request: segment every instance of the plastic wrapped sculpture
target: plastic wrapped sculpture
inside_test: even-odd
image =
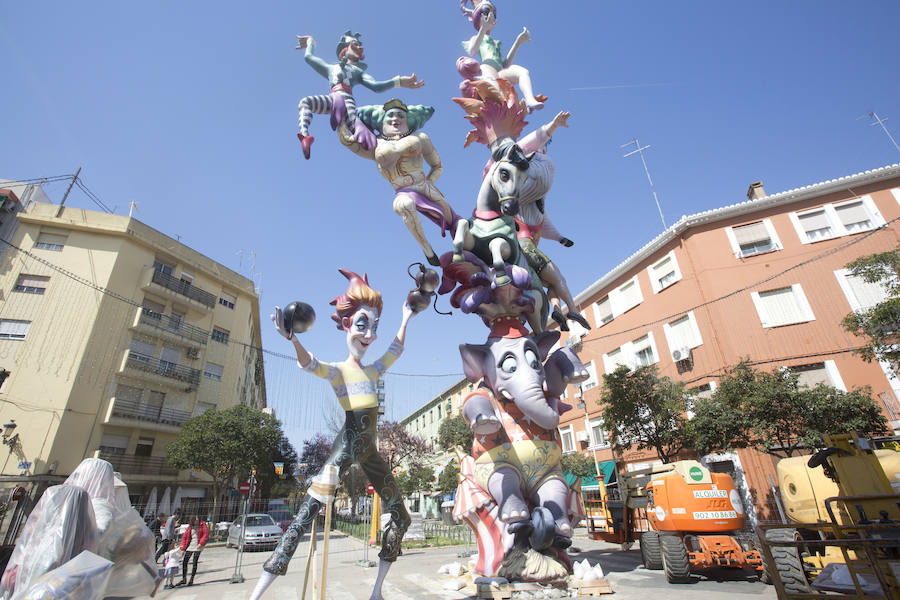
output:
[[[339,63],[327,63],[315,54],[316,42],[312,36],[297,36],[297,49],[305,49],[305,61],[318,73],[327,79],[331,88],[329,94],[306,96],[299,103],[299,138],[305,159],[309,159],[314,136],[309,135],[309,126],[313,114],[331,114],[331,127],[335,130],[344,121],[353,133],[354,139],[367,149],[375,147],[375,136],[356,118],[356,104],[353,94],[353,86],[362,85],[376,92],[380,92],[397,87],[416,88],[425,84],[414,73],[409,76],[397,76],[387,81],[378,81],[366,72],[367,66],[364,62],[364,49],[359,34],[347,30],[341,37],[335,49]]]
[[[109,579],[114,566],[112,562],[88,551],[83,551],[79,555],[40,577],[21,595],[16,596],[17,600],[101,600],[106,597]]]
[[[457,519],[465,520],[475,531],[479,548],[479,558],[476,569],[481,575],[502,577],[516,581],[547,581],[565,576],[572,567],[564,551],[571,543],[572,528],[569,517],[579,512],[576,494],[566,483],[560,466],[561,448],[557,428],[560,414],[570,409],[558,399],[567,384],[585,380],[589,375],[573,351],[567,347],[547,354],[560,337],[558,332],[529,333],[521,319],[524,307],[516,293],[483,293],[483,289],[461,292],[465,299],[490,327],[487,343],[479,345],[465,344],[460,346],[466,377],[472,382],[481,382],[480,387],[463,401],[462,414],[475,435],[470,455],[461,457],[461,477],[454,513]]]
[[[434,112],[434,108],[429,106],[407,105],[395,98],[380,106],[365,106],[358,109],[357,118],[379,135],[374,148],[367,148],[355,139],[348,127],[343,124],[339,130],[341,140],[353,153],[370,160],[374,160],[380,173],[388,180],[395,190],[393,209],[403,220],[406,226],[421,247],[429,263],[434,267],[440,264],[432,247],[425,236],[418,213],[422,214],[440,227],[442,236],[449,230],[453,231],[460,218],[449,205],[435,183],[442,172],[441,160],[429,137],[419,130]],[[423,169],[423,160],[432,168],[426,176]]]
[[[309,319],[298,322],[292,317],[287,319],[278,307],[272,318],[278,332],[293,343],[299,364],[305,371],[329,381],[345,414],[345,421],[332,446],[332,452],[324,466],[328,468],[336,467],[342,477],[352,464],[358,464],[383,501],[386,512],[390,514],[390,521],[384,532],[379,568],[371,599],[380,600],[382,583],[390,567],[398,555],[402,538],[411,521],[402,500],[398,486],[385,460],[378,454],[376,442],[378,407],[375,383],[402,353],[408,321],[415,314],[407,302],[403,304],[401,324],[396,336],[386,352],[370,366],[361,364],[364,354],[375,339],[382,306],[381,294],[370,287],[366,276],[339,269],[350,282],[346,292],[331,302],[337,309],[332,318],[337,324],[338,329],[345,332],[349,355],[344,361],[336,363],[320,362],[301,345],[295,333],[309,327]],[[314,484],[302,502],[296,517],[284,534],[274,552],[264,564],[264,570],[250,600],[259,599],[277,576],[286,573],[287,566],[299,543],[323,505],[324,498],[316,492]]]
[[[542,108],[546,97],[534,95],[529,70],[513,62],[521,44],[530,41],[530,35],[526,27],[516,38],[506,57],[502,57],[501,44],[490,35],[496,24],[497,14],[496,7],[488,0],[460,0],[460,6],[463,13],[478,32],[468,40],[461,43],[469,57],[479,54],[480,62],[474,64],[468,63],[468,72],[472,75],[486,82],[495,83],[499,79],[507,80],[514,85],[518,85],[522,93],[528,111]]]

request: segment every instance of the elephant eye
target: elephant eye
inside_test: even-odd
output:
[[[504,358],[500,365],[501,370],[506,373],[512,373],[516,371],[517,367],[517,362],[514,356],[508,356]]]
[[[536,353],[530,348],[525,350],[524,355],[527,362],[530,367],[535,370],[540,370],[541,366]]]

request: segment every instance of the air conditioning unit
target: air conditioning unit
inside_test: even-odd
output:
[[[200,355],[200,351],[199,348],[192,347],[187,350],[187,356],[192,359],[198,359]]]
[[[589,436],[587,431],[578,431],[575,436],[577,441],[579,442],[583,442],[585,443],[589,441]]]
[[[677,349],[672,352],[672,356],[673,360],[677,362],[690,359],[691,355],[691,350],[686,347],[682,347]]]

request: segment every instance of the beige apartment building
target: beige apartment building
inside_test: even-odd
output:
[[[99,457],[111,462],[129,486],[133,502],[141,503],[152,488],[181,487],[182,498],[204,498],[208,479],[203,473],[171,469],[166,458],[166,446],[175,439],[186,419],[211,409],[222,409],[241,403],[264,409],[266,402],[259,320],[259,300],[252,281],[131,217],[34,202],[17,215],[19,223],[0,264],[0,422],[11,426],[5,428],[2,476],[68,474],[84,457]]]

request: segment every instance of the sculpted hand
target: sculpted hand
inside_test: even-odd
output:
[[[410,76],[400,76],[399,81],[399,86],[406,88],[417,88],[421,87],[425,84],[424,80],[419,80],[416,74],[414,73]]]
[[[412,309],[407,301],[405,301],[402,308],[402,319],[404,322],[409,320],[413,316],[417,313]]]
[[[315,41],[313,37],[308,35],[297,35],[297,44],[296,49],[305,49],[309,45],[315,48]]]
[[[552,123],[554,127],[560,127],[558,126],[568,127],[567,121],[571,114],[570,112],[564,111],[560,111],[554,118]]]
[[[523,43],[531,41],[530,33],[526,27],[523,27],[523,31],[517,36],[517,42]]]
[[[483,15],[481,22],[481,26],[480,30],[486,33],[490,31],[496,24],[496,17],[492,10],[487,14]]]
[[[284,329],[283,320],[283,316],[282,309],[276,305],[275,310],[275,314],[269,315],[275,325],[276,329],[280,335],[284,337],[289,340],[294,336],[293,332],[290,332]]]

